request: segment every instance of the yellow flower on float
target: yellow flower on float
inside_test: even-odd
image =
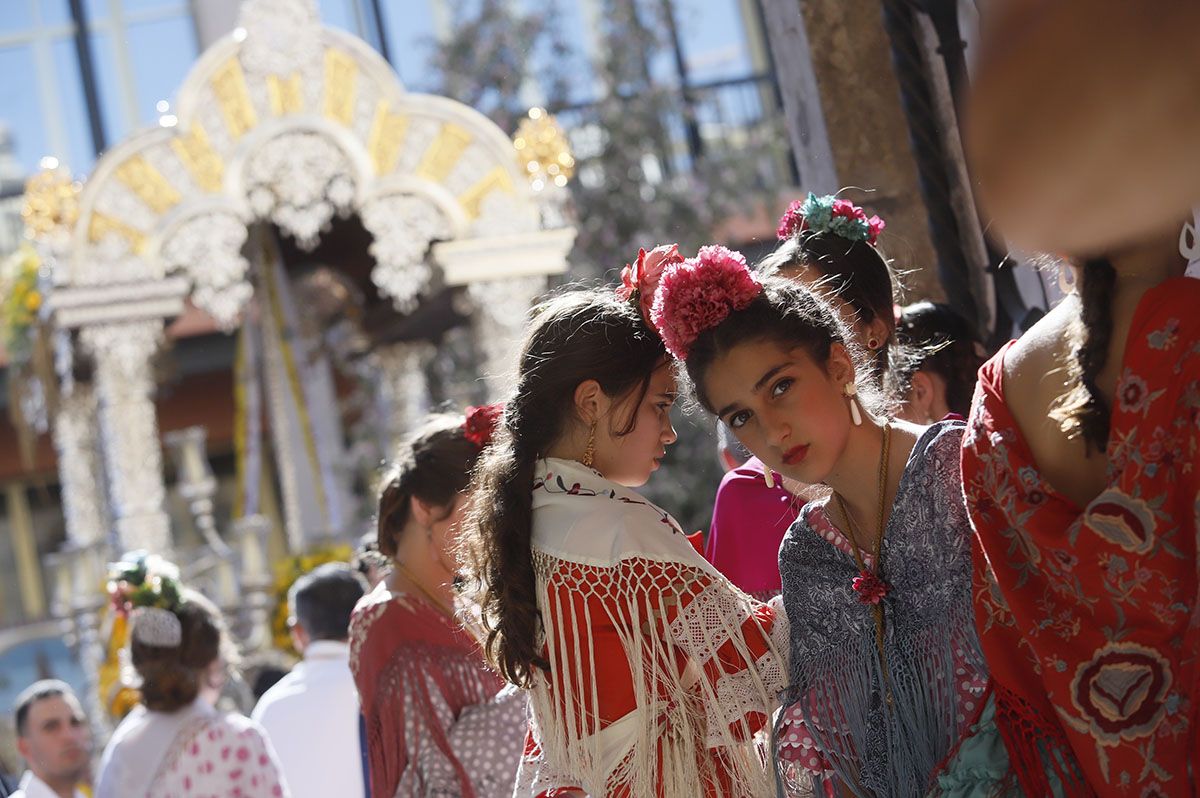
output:
[[[27,310],[34,313],[40,309],[42,302],[42,298],[40,292],[36,290],[29,292],[24,301],[24,305]]]

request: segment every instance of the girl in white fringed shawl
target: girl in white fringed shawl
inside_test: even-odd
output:
[[[765,745],[766,728],[786,671],[772,637],[786,641],[786,625],[775,609],[748,598],[703,560],[671,516],[629,488],[644,484],[676,437],[669,418],[676,383],[662,343],[639,315],[636,290],[625,292],[630,301],[605,293],[575,291],[539,306],[520,360],[518,378],[495,443],[483,457],[468,528],[468,556],[480,587],[489,658],[508,679],[529,689],[533,718],[515,795],[748,798],[775,794]],[[646,286],[627,272],[626,285]]]

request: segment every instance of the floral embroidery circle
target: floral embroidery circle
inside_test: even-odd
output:
[[[1071,684],[1071,701],[1083,719],[1089,733],[1102,743],[1111,745],[1149,735],[1155,731],[1166,708],[1166,696],[1173,680],[1170,663],[1152,649],[1133,643],[1110,643],[1095,651],[1091,659],[1079,665]]]

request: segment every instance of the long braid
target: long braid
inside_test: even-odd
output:
[[[1081,309],[1079,322],[1074,331],[1077,341],[1068,370],[1072,385],[1049,414],[1069,437],[1082,436],[1089,449],[1103,452],[1108,446],[1110,406],[1098,388],[1097,379],[1106,364],[1113,331],[1112,301],[1116,282],[1116,273],[1110,261],[1104,258],[1086,260],[1081,274],[1079,290]]]

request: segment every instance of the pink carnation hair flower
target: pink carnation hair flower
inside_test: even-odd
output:
[[[683,262],[685,258],[678,252],[678,244],[658,245],[648,252],[643,248],[639,249],[638,258],[634,264],[627,264],[621,271],[621,285],[616,290],[617,297],[628,301],[637,295],[641,312],[647,323],[651,323],[651,310],[658,285],[664,272],[670,265]]]
[[[700,249],[697,257],[670,266],[662,276],[651,313],[652,321],[669,352],[677,359],[684,360],[700,334],[719,325],[733,312],[744,309],[762,292],[762,286],[749,269],[743,255],[719,245],[710,245]]]
[[[804,229],[805,219],[803,212],[803,202],[799,200],[794,200],[789,205],[787,209],[781,217],[778,224],[776,234],[778,240],[783,241],[788,239],[798,232]]]

